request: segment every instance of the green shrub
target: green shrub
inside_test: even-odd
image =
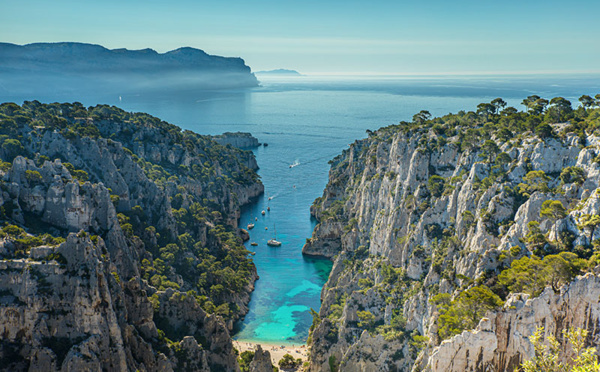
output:
[[[432,196],[436,197],[440,197],[442,194],[444,189],[445,181],[443,177],[436,175],[434,175],[429,178],[428,182],[427,187]]]
[[[300,358],[296,359],[291,355],[287,353],[279,360],[278,364],[280,368],[286,369],[290,369],[295,368],[301,365],[302,363],[301,359]]]
[[[440,312],[438,333],[441,339],[446,339],[460,333],[465,330],[472,329],[476,326],[487,311],[493,310],[503,305],[503,301],[486,286],[483,285],[470,288],[462,292],[452,301],[449,294],[439,294],[433,297],[432,302],[438,306]]]
[[[240,365],[240,370],[243,372],[248,372],[250,364],[254,358],[255,353],[252,351],[247,350],[241,353],[238,359],[239,367]]]
[[[38,183],[42,181],[42,177],[40,173],[37,171],[26,170],[25,174],[25,178],[30,182],[34,183]]]
[[[547,286],[551,286],[556,292],[562,284],[569,282],[584,269],[586,265],[586,261],[579,258],[575,253],[569,252],[562,252],[556,255],[549,255],[541,259],[535,256],[522,258],[512,262],[511,267],[502,271],[498,278],[500,283],[508,288],[509,292],[522,292],[527,293],[534,297],[539,295]]]
[[[518,186],[520,193],[528,196],[532,194],[537,191],[542,192],[546,192],[550,191],[547,184],[550,179],[544,172],[540,170],[541,171],[529,171],[523,179],[524,183],[520,183]]]
[[[565,167],[561,172],[559,177],[561,181],[565,184],[574,183],[582,184],[586,179],[585,172],[582,168],[578,167]]]
[[[369,330],[372,329],[375,323],[375,317],[371,312],[367,310],[368,311],[357,311],[357,314],[359,319],[358,326],[365,329]]]
[[[20,155],[24,155],[25,150],[21,142],[15,139],[6,139],[3,143],[2,145],[2,149],[6,155],[8,159],[8,160],[12,161],[16,156]]]
[[[24,234],[25,234],[25,230],[15,225],[11,225],[9,224],[2,228],[2,231],[11,237],[18,237]]]
[[[597,357],[597,352],[595,347],[585,347],[589,332],[585,329],[579,329],[571,328],[568,330],[563,330],[563,343],[569,343],[574,353],[574,356],[560,358],[562,352],[567,349],[566,345],[561,345],[553,335],[549,335],[547,343],[543,342],[542,338],[544,331],[544,327],[539,327],[533,335],[529,337],[535,349],[535,356],[530,360],[524,361],[518,371],[525,372],[553,371],[576,372],[591,372],[600,371],[600,364]],[[560,359],[566,360],[566,362],[559,362]]]

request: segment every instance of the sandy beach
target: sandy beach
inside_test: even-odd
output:
[[[296,358],[300,358],[303,362],[307,360],[307,346],[303,344],[295,345],[276,345],[272,344],[258,343],[246,340],[234,340],[233,343],[234,347],[241,353],[248,350],[253,351],[255,350],[255,345],[260,344],[263,350],[268,350],[270,353],[273,365],[278,366],[278,362],[285,354],[289,354]]]

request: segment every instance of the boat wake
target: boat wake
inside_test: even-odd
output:
[[[290,164],[289,167],[289,168],[293,168],[301,164],[298,160],[295,160],[294,163]]]

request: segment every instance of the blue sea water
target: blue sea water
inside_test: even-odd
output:
[[[563,96],[575,104],[579,95],[600,93],[600,76],[567,76],[423,77],[319,77],[262,78],[260,88],[204,92],[187,91],[132,95],[104,95],[100,93],[83,97],[22,97],[0,96],[0,101],[17,101],[37,99],[44,102],[65,101],[79,101],[87,105],[102,103],[114,104],[126,110],[147,112],[189,130],[204,134],[219,134],[226,131],[250,132],[269,147],[260,147],[254,151],[260,168],[259,173],[265,186],[265,195],[243,209],[239,225],[256,224],[246,248],[256,253],[253,257],[259,276],[250,304],[250,312],[236,328],[236,339],[281,344],[296,344],[305,342],[311,322],[310,308],[318,310],[320,303],[320,291],[332,267],[329,261],[303,257],[300,251],[306,239],[310,237],[315,224],[309,213],[309,208],[315,198],[321,195],[326,184],[329,167],[328,162],[355,140],[366,137],[365,131],[411,119],[413,114],[423,109],[429,110],[435,116],[463,110],[475,110],[477,104],[501,97],[510,105],[520,109],[521,100],[532,93],[545,97]],[[276,248],[268,247],[265,242],[275,235],[283,246]],[[259,213],[268,207],[272,209],[263,216]],[[259,243],[256,247],[250,246],[250,242]]]

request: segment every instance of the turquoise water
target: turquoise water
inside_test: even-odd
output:
[[[509,104],[521,109],[519,102],[528,95],[537,94],[544,97],[563,96],[575,103],[580,95],[600,93],[600,78],[595,76],[527,77],[419,78],[313,78],[307,77],[263,80],[261,87],[255,89],[206,92],[167,92],[160,94],[122,96],[119,101],[119,94],[82,97],[0,97],[1,101],[17,101],[36,99],[45,102],[78,100],[86,105],[105,103],[117,105],[127,110],[147,112],[184,128],[205,134],[217,134],[227,131],[250,132],[269,146],[259,148],[255,151],[266,193],[242,211],[240,226],[256,223],[246,247],[256,253],[253,257],[260,277],[250,303],[250,311],[236,329],[235,338],[280,344],[296,344],[305,342],[311,322],[310,308],[318,309],[320,305],[320,291],[332,267],[329,261],[302,257],[301,249],[306,239],[311,236],[315,223],[310,217],[309,208],[314,199],[321,195],[327,181],[328,162],[356,139],[365,137],[365,131],[408,120],[421,109],[428,109],[434,116],[462,110],[474,110],[477,104],[502,96]],[[282,247],[276,248],[268,247],[265,242],[273,236],[275,228]],[[268,207],[272,208],[264,217],[259,212]],[[260,245],[254,247],[248,245],[253,241]]]

